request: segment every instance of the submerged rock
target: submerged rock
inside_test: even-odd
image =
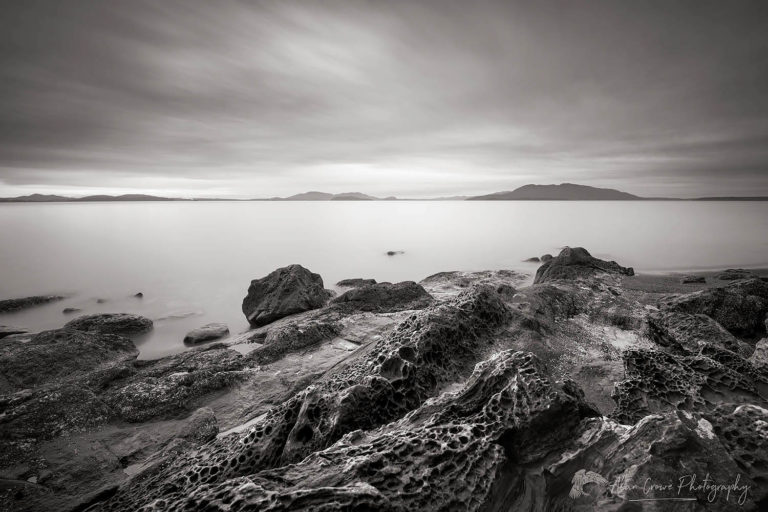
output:
[[[229,335],[229,330],[227,325],[222,323],[210,323],[188,332],[183,340],[185,344],[193,345],[197,344],[222,338]]]
[[[35,296],[20,298],[0,300],[0,313],[7,313],[45,304],[56,301],[62,300],[66,297],[57,295],[47,295],[45,296]]]
[[[311,272],[300,265],[295,264],[278,269],[263,278],[252,281],[242,304],[242,310],[251,325],[256,326],[263,326],[286,316],[322,307],[328,299],[328,295],[323,286],[323,281],[320,275]]]
[[[597,273],[612,273],[630,276],[634,275],[633,269],[623,267],[613,261],[605,261],[592,257],[586,249],[579,247],[575,248],[565,247],[557,257],[541,265],[537,271],[534,281],[535,284],[561,279],[571,280],[581,277],[588,277]]]
[[[148,318],[139,315],[122,313],[99,313],[81,316],[65,324],[65,328],[89,332],[96,332],[104,334],[116,334],[128,336],[143,334],[153,329],[153,322]]]
[[[382,283],[360,286],[346,292],[330,301],[348,311],[356,310],[361,311],[391,312],[407,309],[421,309],[432,303],[432,298],[421,285],[411,281],[407,281],[394,284],[390,283]]]

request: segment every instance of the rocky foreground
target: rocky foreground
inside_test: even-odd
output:
[[[141,361],[130,337],[151,328],[151,321],[131,315],[97,315],[76,318],[61,329],[36,334],[0,333],[0,505],[5,510],[412,511],[416,510],[539,511],[627,511],[764,510],[768,505],[768,281],[746,270],[708,284],[701,279],[649,280],[616,263],[595,259],[584,248],[567,249],[540,266],[532,286],[520,287],[525,278],[511,271],[441,273],[417,283],[379,283],[365,278],[338,283],[347,291],[335,297],[323,287],[322,278],[295,264],[252,282],[242,308],[254,329],[223,341],[205,342],[214,326],[202,330],[193,350],[154,361]]]

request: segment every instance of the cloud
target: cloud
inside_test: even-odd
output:
[[[533,182],[571,181],[616,186],[632,192],[663,196],[670,188],[691,195],[729,194],[744,190],[768,195],[768,67],[768,9],[760,2],[651,2],[623,4],[596,2],[300,2],[210,2],[185,0],[161,2],[26,2],[3,5],[0,17],[0,190],[5,196],[20,190],[142,190],[149,183],[194,195],[266,196],[299,192],[306,189],[351,190],[408,196],[491,192]]]

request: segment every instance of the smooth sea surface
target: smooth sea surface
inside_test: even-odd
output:
[[[111,312],[139,313],[155,320],[154,332],[138,340],[142,358],[154,358],[184,350],[183,337],[191,329],[210,322],[226,322],[234,335],[249,328],[240,307],[251,279],[260,278],[279,267],[296,262],[322,275],[327,289],[343,278],[363,277],[385,281],[420,280],[436,272],[454,270],[514,269],[533,274],[538,265],[523,262],[526,258],[559,251],[562,246],[584,246],[596,257],[611,259],[642,272],[677,271],[739,267],[768,267],[768,202],[687,202],[519,201],[459,202],[400,201],[396,202],[173,202],[0,204],[0,299],[46,294],[67,294],[66,300],[12,314],[0,314],[0,324],[24,327],[34,331],[59,327],[75,316],[62,315],[63,307],[81,307],[82,313]],[[138,292],[145,294],[143,300],[132,297]],[[405,251],[390,257],[386,251]]]

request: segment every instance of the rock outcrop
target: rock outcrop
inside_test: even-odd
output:
[[[57,295],[46,295],[44,296],[35,296],[20,298],[0,300],[0,313],[8,313],[41,305],[56,301],[62,300],[66,297]]]
[[[369,285],[373,285],[377,284],[376,279],[353,278],[351,279],[345,279],[340,281],[335,284],[340,287],[349,287],[354,288]]]
[[[279,359],[287,353],[309,348],[336,337],[342,331],[339,324],[331,322],[314,322],[308,325],[300,326],[294,324],[270,331],[265,337],[263,344],[248,354],[247,358],[254,361],[258,364],[262,365],[271,363]]]
[[[565,247],[558,256],[546,262],[540,266],[536,273],[534,284],[564,279],[570,280],[582,277],[588,277],[598,273],[613,273],[631,276],[635,274],[632,268],[623,267],[613,261],[606,261],[592,257],[586,249],[579,247],[575,248]]]
[[[100,313],[81,316],[76,318],[65,324],[64,328],[87,332],[94,332],[104,334],[114,334],[126,336],[132,336],[144,334],[153,329],[153,322],[148,318],[139,315],[120,313]]]
[[[427,306],[432,302],[432,298],[421,285],[411,281],[407,281],[394,284],[390,283],[382,283],[359,286],[352,289],[335,298],[331,302],[346,311],[361,311],[390,312],[411,309],[421,309]]]
[[[0,325],[0,339],[17,334],[23,334],[29,332],[24,328],[2,325]]]
[[[210,323],[193,330],[187,333],[183,340],[185,344],[194,345],[223,338],[229,335],[229,329],[227,325],[222,323]]]
[[[262,326],[284,317],[294,314],[322,307],[328,299],[328,294],[323,286],[323,281],[320,275],[311,272],[300,265],[295,264],[276,270],[263,278],[252,281],[242,304],[242,310],[249,322],[253,326]]]

